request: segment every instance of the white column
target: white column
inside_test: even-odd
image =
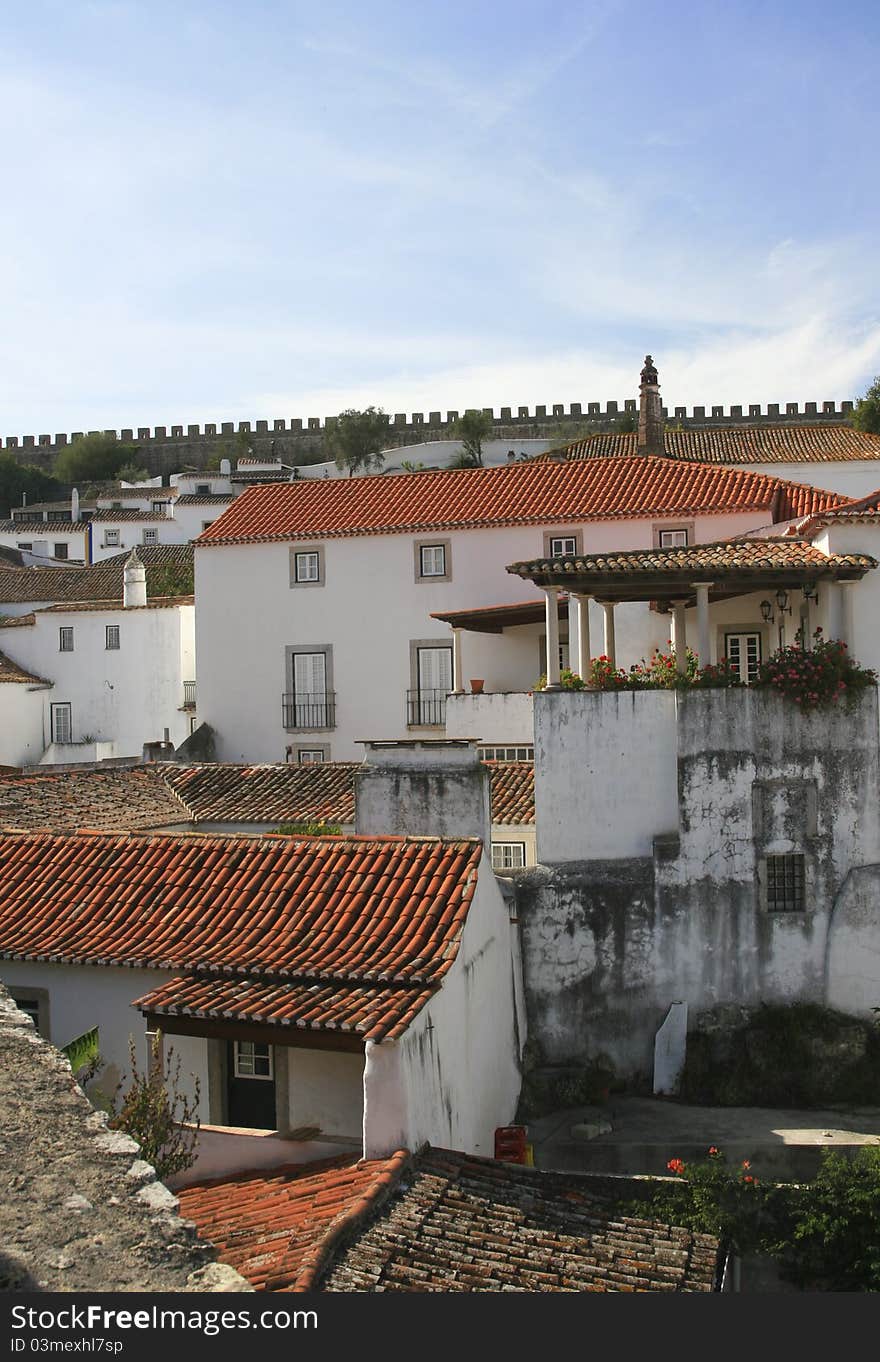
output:
[[[452,627],[453,643],[453,694],[462,694],[464,690],[463,685],[463,671],[462,658],[461,629]]]
[[[573,594],[569,599],[575,603],[577,650],[576,654],[571,654],[571,605],[570,609],[570,656],[575,657],[575,669],[580,677],[586,682],[589,673],[591,656],[590,623],[589,616],[589,595]]]
[[[676,671],[681,675],[686,674],[687,666],[686,611],[686,601],[676,599],[673,603],[673,642],[676,660]]]
[[[559,587],[544,587],[546,602],[546,649],[547,653],[546,666],[546,690],[560,690],[558,596]]]
[[[696,594],[698,626],[698,645],[699,663],[702,668],[711,664],[711,645],[709,603],[709,591],[712,583],[700,582],[694,584]]]
[[[614,608],[616,603],[612,601],[602,601],[604,615],[604,653],[612,667],[616,667],[616,650]]]
[[[840,637],[847,644],[848,652],[853,655],[856,648],[856,641],[854,632],[853,590],[858,586],[858,581],[842,581],[837,584],[841,595],[841,618],[842,632]]]
[[[845,639],[844,598],[843,585],[838,581],[834,580],[828,582],[825,588],[827,594],[828,608],[828,618],[827,637],[831,639]]]

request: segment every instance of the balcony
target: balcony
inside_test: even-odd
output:
[[[188,709],[196,709],[196,681],[183,681],[184,697],[183,708]]]
[[[284,728],[289,731],[299,730],[308,731],[331,729],[336,726],[335,711],[335,692],[317,693],[285,693],[282,697],[282,712]]]
[[[447,696],[449,692],[444,689],[418,689],[406,691],[407,727],[443,727],[445,723]]]

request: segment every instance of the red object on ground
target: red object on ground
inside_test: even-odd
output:
[[[526,1143],[527,1127],[520,1125],[495,1128],[495,1149],[494,1156],[496,1160],[522,1164],[527,1163]]]

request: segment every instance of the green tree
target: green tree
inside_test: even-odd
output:
[[[454,436],[460,440],[462,445],[461,456],[450,466],[457,467],[477,467],[483,465],[482,448],[483,441],[490,433],[494,424],[492,415],[477,409],[468,409],[456,422],[453,431]]]
[[[136,445],[119,441],[113,432],[85,434],[64,448],[57,454],[53,472],[61,482],[68,484],[93,480],[97,481],[115,479],[123,467],[134,465],[138,449]]]
[[[192,595],[194,591],[194,568],[192,562],[186,564],[168,563],[148,564],[146,568],[148,598]]]
[[[131,464],[119,468],[117,475],[120,480],[129,483],[135,483],[144,482],[150,479],[150,474],[148,470],[135,464]]]
[[[339,414],[334,425],[324,432],[324,447],[327,455],[334,460],[339,468],[347,469],[350,477],[356,472],[365,472],[381,468],[384,458],[381,451],[386,442],[389,418],[382,409],[370,406],[362,411],[348,409]]]
[[[0,518],[8,518],[13,508],[21,507],[23,493],[29,502],[56,499],[62,495],[62,485],[53,477],[34,465],[21,464],[10,453],[2,452],[0,456]]]
[[[851,423],[856,429],[867,433],[880,434],[880,374],[873,381],[863,397],[857,400],[851,419]]]

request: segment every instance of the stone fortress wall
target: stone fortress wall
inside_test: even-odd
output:
[[[321,455],[324,431],[335,425],[336,416],[301,418],[129,428],[108,432],[138,446],[138,460],[154,477],[189,467],[201,468],[217,453],[234,459],[240,448],[232,448],[238,434],[246,433],[254,457],[277,458],[289,465],[315,462]],[[623,402],[609,401],[603,406],[597,402],[528,406],[483,409],[495,422],[489,439],[558,438],[560,445],[570,437],[611,429],[623,416],[637,418],[639,405],[634,398]],[[722,428],[748,425],[835,424],[848,420],[854,405],[852,401],[804,402],[802,411],[797,402],[762,404],[721,406],[663,409],[663,419],[683,428]],[[452,438],[459,411],[396,413],[389,416],[388,447]],[[2,436],[0,446],[22,461],[50,470],[57,452],[84,433]]]

